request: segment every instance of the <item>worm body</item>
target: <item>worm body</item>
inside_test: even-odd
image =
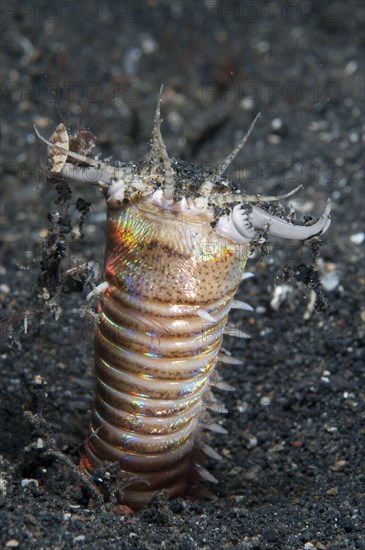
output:
[[[154,126],[151,160],[145,163],[110,166],[70,150],[67,131],[61,124],[48,142],[51,170],[73,180],[92,182],[99,186],[106,197],[108,209],[105,275],[99,309],[99,321],[95,335],[96,396],[90,430],[81,462],[81,470],[88,476],[106,460],[119,463],[121,480],[133,480],[124,491],[123,502],[136,509],[145,505],[156,491],[165,489],[170,497],[187,494],[197,488],[200,480],[216,481],[204,467],[204,455],[219,459],[219,455],[208,445],[206,430],[223,431],[207,414],[207,407],[215,408],[216,402],[210,386],[228,389],[215,372],[217,362],[239,363],[220,349],[224,333],[245,337],[243,332],[226,329],[230,307],[250,308],[247,304],[232,300],[242,278],[251,242],[259,236],[265,238],[271,234],[284,238],[306,239],[324,232],[328,228],[330,204],[317,222],[311,225],[296,225],[262,207],[262,202],[278,199],[245,195],[223,176],[224,171],[245,143],[252,128],[221,166],[209,173],[197,167],[169,159],[160,132],[159,103]]]
[[[158,489],[165,489],[173,496],[187,493],[187,483],[193,484],[196,451],[194,446],[199,437],[200,423],[204,414],[203,403],[208,397],[211,376],[216,364],[230,305],[240,280],[244,265],[227,241],[215,233],[207,222],[196,214],[181,216],[153,204],[138,201],[120,210],[110,210],[108,217],[108,235],[105,277],[110,286],[104,294],[100,306],[100,319],[95,338],[95,361],[97,380],[97,392],[91,430],[82,464],[86,471],[91,471],[106,459],[120,462],[122,470],[140,475],[144,481],[125,491],[125,498],[132,507],[139,507]],[[202,310],[207,311],[213,319],[206,322],[196,313]]]

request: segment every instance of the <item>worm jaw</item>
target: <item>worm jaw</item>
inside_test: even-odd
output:
[[[232,210],[229,216],[220,219],[216,230],[223,235],[237,242],[249,242],[254,238],[258,230],[266,230],[269,235],[286,239],[299,240],[305,240],[315,236],[319,236],[326,232],[330,224],[330,219],[331,201],[328,199],[326,208],[320,218],[313,224],[309,226],[302,226],[291,223],[286,220],[273,215],[256,206],[249,208],[243,204],[236,205]]]

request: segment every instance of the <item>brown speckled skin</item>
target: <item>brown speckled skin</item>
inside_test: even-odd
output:
[[[238,245],[218,235],[210,225],[211,219],[208,215],[194,215],[166,210],[158,206],[141,202],[127,207],[121,211],[109,210],[108,217],[106,257],[106,280],[131,293],[149,299],[163,302],[199,305],[203,306],[217,300],[236,290],[241,278],[244,265],[236,252],[243,250],[243,245]]]
[[[97,392],[90,434],[86,444],[81,468],[89,474],[105,460],[119,461],[121,469],[121,478],[140,474],[141,478],[124,492],[123,502],[135,508],[143,506],[157,490],[165,489],[171,497],[188,493],[196,482],[196,463],[201,461],[199,443],[203,437],[201,423],[205,419],[204,403],[209,397],[210,378],[215,368],[230,305],[241,279],[248,251],[248,246],[239,246],[216,234],[207,215],[173,212],[140,199],[117,210],[109,209],[105,277],[110,286],[104,294],[100,307],[100,321],[95,339]],[[197,309],[205,309],[216,321],[206,321],[196,314]]]

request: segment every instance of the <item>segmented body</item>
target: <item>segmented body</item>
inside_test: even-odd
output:
[[[105,277],[110,286],[104,294],[100,307],[100,320],[95,339],[97,393],[91,426],[91,434],[87,442],[83,466],[89,473],[105,459],[119,462],[124,472],[138,474],[146,481],[125,490],[125,499],[134,508],[146,503],[156,489],[166,489],[172,497],[188,491],[187,483],[193,484],[199,446],[202,442],[201,421],[205,416],[204,402],[209,401],[210,379],[216,365],[231,302],[241,279],[245,261],[236,252],[234,245],[215,233],[209,224],[196,215],[178,215],[155,205],[137,202],[120,210],[109,210],[107,251]],[[215,320],[204,321],[196,312],[205,309]]]
[[[127,482],[122,501],[135,508],[143,507],[157,490],[165,489],[171,498],[194,491],[200,478],[216,481],[203,466],[203,453],[214,458],[220,458],[205,440],[204,429],[224,430],[207,418],[207,406],[214,406],[215,399],[210,390],[212,383],[225,390],[225,384],[218,381],[214,371],[218,360],[235,364],[240,362],[219,352],[231,306],[249,309],[248,304],[232,302],[241,279],[252,241],[260,231],[261,238],[271,235],[304,240],[324,232],[329,224],[330,203],[318,222],[309,226],[297,225],[258,206],[263,200],[272,201],[279,197],[246,196],[228,181],[222,179],[222,174],[244,144],[252,128],[219,168],[209,173],[180,161],[170,162],[160,132],[160,113],[158,104],[153,135],[151,162],[111,167],[69,149],[70,140],[64,125],[59,125],[48,144],[51,169],[70,179],[99,185],[107,199],[108,211],[105,277],[99,309],[100,318],[95,337],[96,398],[90,430],[80,468],[88,476],[105,461],[119,462],[120,479]],[[246,337],[243,332],[232,330],[234,335]]]

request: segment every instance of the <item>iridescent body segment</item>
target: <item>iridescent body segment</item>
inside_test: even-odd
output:
[[[126,489],[124,497],[131,507],[141,507],[157,489],[166,489],[171,496],[184,494],[194,482],[194,446],[199,434],[201,421],[204,415],[204,401],[209,399],[210,378],[216,364],[230,305],[242,276],[245,261],[236,254],[235,245],[215,233],[210,224],[196,214],[181,215],[138,201],[119,210],[109,210],[105,279],[110,285],[100,303],[100,319],[95,338],[95,358],[97,381],[97,392],[91,430],[82,464],[85,471],[91,471],[105,460],[118,461],[123,471],[138,474],[146,481]],[[205,321],[195,312],[202,309],[210,313],[215,321]]]
[[[240,362],[220,351],[224,332],[245,337],[241,331],[227,330],[227,318],[231,307],[250,309],[248,305],[233,299],[242,278],[251,242],[259,236],[264,239],[271,234],[285,238],[306,239],[324,232],[329,224],[329,204],[320,219],[312,225],[296,225],[262,207],[262,201],[271,202],[279,197],[261,197],[245,195],[222,175],[244,144],[252,128],[227,159],[213,172],[169,159],[160,132],[159,104],[155,120],[151,160],[146,163],[110,166],[68,149],[68,133],[61,124],[48,142],[51,170],[73,180],[91,182],[99,186],[107,199],[108,213],[105,259],[105,281],[100,286],[102,293],[95,339],[96,396],[90,430],[80,468],[88,476],[106,460],[120,464],[120,480],[127,486],[123,493],[123,502],[136,509],[145,505],[156,491],[164,489],[172,497],[195,492],[199,478],[216,481],[202,465],[204,454],[219,460],[219,455],[208,445],[205,430],[225,431],[208,417],[207,407],[215,409],[216,400],[211,391],[212,384],[222,389],[227,389],[214,372],[217,361],[235,364]]]

